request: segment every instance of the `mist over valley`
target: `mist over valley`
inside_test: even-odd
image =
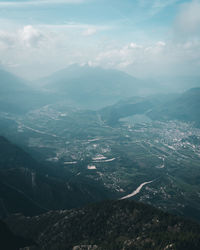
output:
[[[196,250],[200,248],[200,97],[200,76],[199,72],[200,52],[200,36],[199,27],[200,0],[170,1],[136,1],[58,0],[16,1],[0,1],[0,196],[0,250],[128,250],[132,249],[165,250]]]

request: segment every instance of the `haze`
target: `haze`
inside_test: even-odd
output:
[[[151,79],[160,79],[164,82],[170,82],[169,78],[199,76],[200,56],[200,1],[168,0],[164,1],[158,0],[126,0],[122,1],[118,0],[50,0],[20,1],[10,0],[8,1],[0,1],[0,61],[1,67],[24,78],[31,80],[40,78],[73,64],[96,66],[124,71],[136,77]]]

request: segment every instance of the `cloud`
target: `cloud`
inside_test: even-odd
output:
[[[153,1],[152,2],[152,7],[154,10],[158,10],[159,11],[169,6],[173,5],[181,0],[164,0],[166,1],[160,0],[155,0]]]
[[[50,30],[55,30],[59,31],[64,30],[79,30],[83,33],[82,34],[84,33],[84,35],[90,35],[95,33],[98,31],[104,31],[112,29],[112,26],[106,25],[95,25],[84,23],[70,22],[68,22],[64,24],[41,24],[36,26],[39,28]]]
[[[200,60],[200,19],[199,15],[200,11],[200,0],[182,4],[172,27],[175,39],[168,37],[165,39],[160,35],[156,40],[147,30],[140,30],[148,34],[143,36],[129,32],[127,36],[123,37],[122,26],[118,28],[116,22],[108,23],[112,26],[101,24],[96,25],[84,23],[70,22],[59,24],[43,24],[19,26],[13,27],[10,23],[10,29],[1,24],[0,37],[0,58],[4,61],[4,65],[18,65],[15,72],[26,74],[30,77],[34,75],[41,76],[65,67],[70,64],[74,63],[83,64],[89,62],[89,65],[120,69],[139,77],[149,77],[159,75],[184,75],[199,74]],[[169,0],[164,3],[158,0],[151,1],[142,1],[146,6],[150,6],[158,11],[164,8],[176,0]],[[134,26],[131,26],[134,31]],[[119,34],[115,34],[119,31]]]
[[[0,48],[5,49],[11,47],[13,47],[15,45],[16,41],[16,37],[12,34],[4,31],[0,31]]]
[[[19,66],[11,69],[18,74],[22,73],[23,76],[30,78],[34,76],[44,76],[44,75],[73,63],[83,63],[88,61],[96,49],[94,45],[97,38],[83,36],[83,32],[91,29],[99,30],[103,29],[103,27],[77,23],[70,23],[63,25],[34,25],[36,26],[28,25],[15,29],[15,31],[10,31],[0,30],[0,59],[7,67],[11,67],[11,64]],[[90,49],[88,46],[88,41],[91,45]]]
[[[166,46],[166,43],[162,41],[158,41],[157,44],[159,46]]]
[[[190,42],[177,43],[158,41],[158,42],[144,46],[144,45],[132,43],[126,45],[119,48],[115,48],[106,50],[99,53],[94,60],[89,63],[96,66],[102,66],[108,68],[116,68],[127,72],[138,77],[153,77],[163,75],[186,75],[199,74],[200,60],[200,42],[196,41]]]
[[[89,36],[95,34],[97,31],[97,29],[92,27],[87,29],[82,33],[84,36]]]
[[[195,0],[189,3],[186,3],[182,5],[178,14],[175,21],[174,29],[174,33],[177,39],[185,39],[200,38],[200,0]]]
[[[31,49],[30,48],[38,47],[41,42],[45,39],[45,37],[43,33],[32,26],[31,25],[25,26],[21,29],[15,32],[4,31],[0,30],[0,43],[1,47],[13,49],[11,48],[18,48],[22,49],[27,47],[27,48]]]
[[[27,25],[23,27],[19,27],[13,30],[8,31],[0,29],[0,45],[6,48],[17,47],[21,47],[21,49],[30,48],[28,49],[39,47],[45,47],[42,49],[48,48],[52,46],[56,49],[56,45],[59,49],[61,45],[66,47],[69,46],[70,39],[73,44],[72,38],[86,36],[90,36],[100,31],[106,31],[112,28],[108,26],[103,26],[84,24],[71,22],[66,24],[56,25],[50,25],[46,24],[36,25]],[[78,42],[78,40],[74,43]]]
[[[139,45],[135,43],[131,42],[128,46],[128,48],[135,49],[144,47],[141,45]]]
[[[164,9],[170,6],[175,4],[176,3],[180,2],[180,0],[151,0],[152,1],[146,0],[138,0],[138,3],[140,7],[144,8],[148,8],[149,10],[150,15],[154,15],[160,12]]]
[[[53,4],[81,4],[92,0],[34,0],[36,1],[29,0],[31,1],[11,1],[13,2],[1,1],[0,3],[0,7],[21,7],[42,5]]]
[[[164,42],[160,42],[156,43],[151,46],[146,46],[138,44],[132,42],[120,48],[113,48],[113,49],[102,52],[97,56],[94,62],[97,65],[116,68],[125,69],[130,66],[133,66],[133,70],[135,65],[141,64],[141,69],[144,65],[144,64],[148,63],[150,59],[155,61],[155,57],[162,53],[163,47]]]
[[[35,47],[39,46],[40,42],[44,39],[44,35],[38,30],[33,27],[34,26],[29,25],[27,26],[26,26],[21,30],[19,32],[19,38],[23,45],[27,46],[28,47]]]
[[[12,32],[0,31],[0,57],[9,68],[11,64],[17,65],[13,70],[18,73],[22,73],[26,77],[30,78],[35,75],[42,76],[65,67],[73,63],[83,64],[88,62],[92,66],[98,66],[106,68],[113,68],[122,70],[138,77],[148,77],[160,75],[183,75],[198,74],[200,65],[200,41],[196,40],[179,42],[158,40],[157,42],[150,43],[137,43],[133,41],[128,43],[123,44],[115,43],[111,39],[103,42],[99,36],[88,36],[93,33],[93,29],[98,31],[99,27],[83,24],[69,23],[65,25],[35,26],[25,26],[14,33]],[[83,32],[89,31],[86,36],[83,36]]]

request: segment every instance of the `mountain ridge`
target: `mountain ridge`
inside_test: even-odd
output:
[[[195,250],[199,249],[200,243],[200,237],[199,235],[200,225],[195,223],[167,213],[144,204],[131,201],[126,200],[122,201],[105,201],[101,203],[89,205],[81,209],[56,211],[51,211],[38,217],[27,218],[21,215],[14,215],[5,221],[14,232],[20,232],[20,236],[27,237],[32,236],[40,248],[33,249],[65,250],[76,249],[96,249],[101,250],[105,249],[109,250],[134,249],[170,249],[185,250],[191,249]]]

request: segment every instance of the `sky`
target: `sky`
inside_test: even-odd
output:
[[[174,75],[181,76],[199,75],[200,59],[200,0],[76,0],[9,0],[0,2],[0,66],[27,79],[37,79],[75,63],[82,65],[88,64],[92,67],[97,66],[122,70],[137,77],[143,78]]]

